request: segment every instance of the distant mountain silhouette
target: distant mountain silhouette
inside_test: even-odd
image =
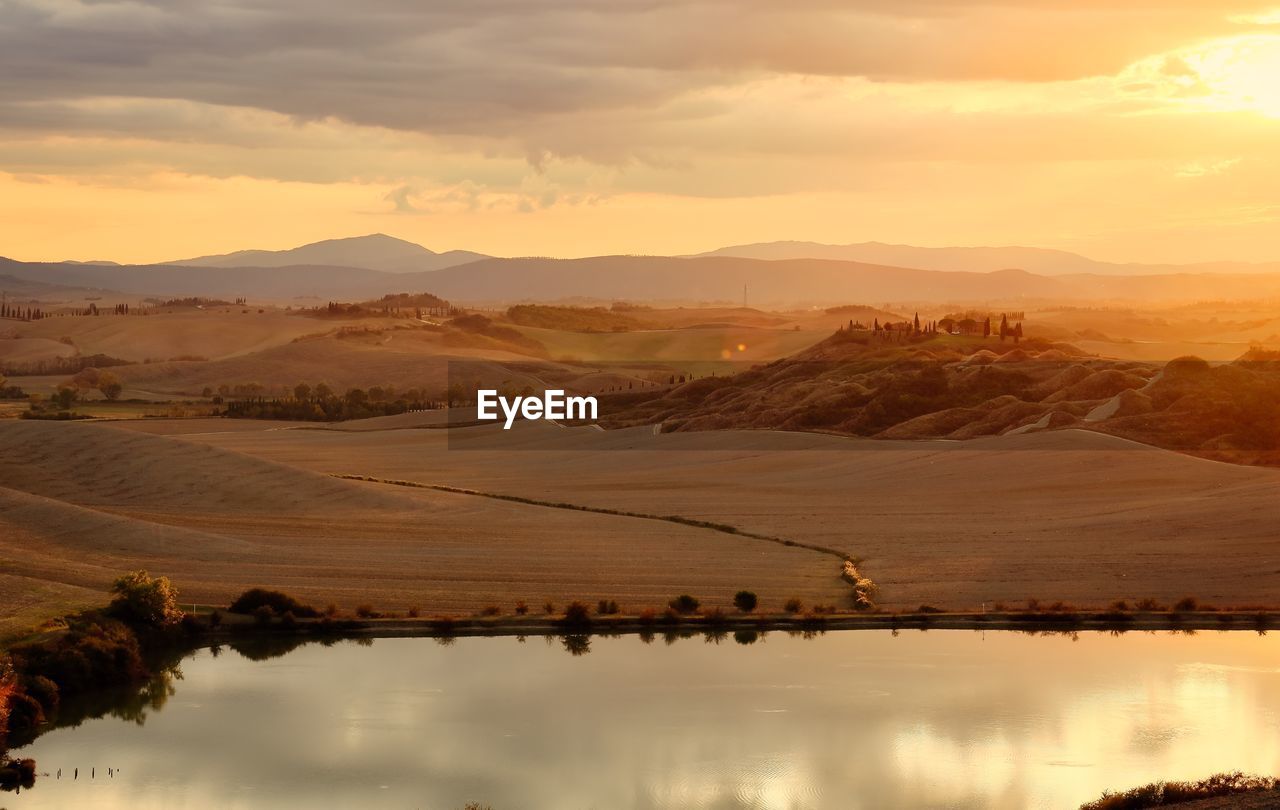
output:
[[[436,270],[490,257],[482,254],[459,250],[437,253],[419,245],[379,233],[363,236],[321,241],[286,250],[245,250],[224,254],[191,258],[164,263],[170,265],[205,267],[282,267],[300,265],[351,267],[394,273],[409,273]]]
[[[742,303],[745,285],[750,306],[824,306],[853,303],[922,302],[985,304],[1025,302],[1189,302],[1203,300],[1280,298],[1280,273],[1179,273],[1159,275],[1074,274],[1043,275],[1016,269],[988,272],[942,271],[822,259],[766,260],[725,257],[680,258],[676,257],[607,256],[567,260],[538,258],[484,259],[438,270],[396,273],[346,266],[294,265],[280,267],[116,266],[58,263],[23,263],[0,258],[0,274],[29,281],[169,297],[201,295],[228,298],[241,296],[310,305],[327,300],[361,300],[399,292],[429,292],[459,303],[506,303],[576,299],[649,301],[672,303]]]
[[[838,245],[799,241],[780,241],[726,247],[698,255],[703,256],[724,256],[767,260],[820,259],[863,262],[941,271],[988,272],[1007,269],[1019,269],[1042,275],[1092,274],[1118,276],[1188,273],[1255,273],[1280,272],[1280,263],[1216,262],[1192,264],[1153,264],[1104,262],[1066,251],[1020,246],[990,247],[954,247],[930,248],[873,242]]]

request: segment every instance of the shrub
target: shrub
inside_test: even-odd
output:
[[[43,706],[36,698],[22,691],[16,691],[9,696],[8,707],[8,720],[10,727],[16,730],[27,730],[34,729],[46,720],[46,716]]]
[[[1211,798],[1261,791],[1276,791],[1280,786],[1275,779],[1247,775],[1236,772],[1228,774],[1217,774],[1196,782],[1155,782],[1120,793],[1105,792],[1099,799],[1081,805],[1080,810],[1136,810],[1173,805]]]
[[[297,625],[297,617],[290,611],[285,611],[281,617],[281,622],[284,627],[291,629],[295,628]]]
[[[613,600],[605,600],[603,599],[598,601],[597,609],[597,613],[601,615],[611,615],[619,613],[619,606],[617,602]]]
[[[209,614],[208,623],[210,628],[217,628],[222,624],[223,618],[222,612],[218,610],[214,610]]]
[[[923,604],[918,607],[916,612],[922,614],[935,614],[945,612],[941,609],[927,604]]]
[[[662,622],[670,624],[675,624],[681,622],[681,613],[673,607],[669,607],[665,609],[662,615]]]
[[[700,601],[694,597],[688,594],[683,594],[669,601],[669,608],[683,614],[689,614],[697,611],[700,606]]]
[[[23,690],[39,703],[45,715],[50,715],[58,708],[60,701],[60,693],[56,684],[48,678],[42,675],[34,675],[24,680]]]
[[[252,614],[259,606],[269,606],[274,613],[282,615],[286,612],[292,612],[295,617],[314,618],[320,614],[312,607],[301,603],[292,597],[281,592],[262,588],[251,588],[243,593],[229,607],[230,612],[241,614]]]
[[[258,606],[252,611],[252,615],[256,623],[263,626],[270,624],[276,613],[271,606],[263,604]]]
[[[590,624],[590,609],[588,605],[580,601],[573,601],[566,607],[563,619],[564,623],[572,625],[585,625]]]
[[[339,612],[337,605],[333,603],[329,603],[325,608],[324,615],[330,618],[336,617]]]
[[[1149,598],[1145,598],[1136,602],[1136,608],[1141,611],[1159,611],[1164,609],[1155,599]]]
[[[708,624],[717,625],[725,623],[727,619],[725,612],[721,609],[717,607],[711,609],[705,613],[705,620]]]
[[[381,614],[374,610],[371,605],[363,604],[356,607],[356,616],[362,619],[373,619],[380,618]]]
[[[758,602],[757,596],[754,592],[743,590],[735,594],[733,602],[734,606],[740,611],[746,613],[750,613],[756,609]]]
[[[160,626],[178,623],[183,615],[177,603],[178,592],[166,577],[153,578],[144,570],[130,572],[113,582],[112,591],[117,595],[110,605],[111,613],[123,620],[150,626]]]
[[[646,608],[638,614],[638,619],[640,623],[645,625],[652,624],[656,618],[656,611],[652,608]]]
[[[1130,607],[1127,601],[1122,599],[1114,602],[1111,607],[1112,610],[1118,612],[1127,612],[1130,608]]]
[[[1192,596],[1185,596],[1174,604],[1174,610],[1180,612],[1195,611],[1198,606],[1198,601],[1196,597]]]
[[[549,615],[556,613],[556,605],[552,602],[548,600],[548,601],[544,603],[544,612]]]
[[[527,604],[523,601],[518,601],[515,606],[515,614],[522,616],[527,614],[529,609]]]
[[[20,760],[0,757],[0,790],[16,790],[24,788],[30,789],[34,786],[36,773],[34,760],[28,758]]]
[[[501,608],[496,605],[488,605],[481,612],[483,616],[497,616],[501,614]]]
[[[784,608],[786,612],[794,614],[803,611],[803,604],[801,600],[797,598],[791,598],[785,603]]]
[[[408,608],[408,615],[411,618],[419,618],[421,612],[419,607],[416,606]]]

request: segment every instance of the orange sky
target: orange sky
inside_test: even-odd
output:
[[[1280,260],[1280,10],[1266,3],[1141,0],[1122,5],[1091,0],[971,4],[927,0],[678,2],[662,0],[568,0],[554,5],[488,0],[427,10],[411,0],[378,0],[362,5],[284,0],[259,6],[180,0],[165,4],[13,0],[0,22],[0,255],[29,260],[94,259],[147,262],[251,247],[277,249],[326,238],[383,231],[439,250],[463,248],[504,256],[698,252],[726,244],[784,239],[903,242],[921,245],[1022,244],[1065,248],[1112,261]]]

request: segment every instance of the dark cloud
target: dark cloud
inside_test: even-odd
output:
[[[1203,36],[1239,29],[1226,15],[1260,10],[1268,4],[1242,0],[1226,10],[1216,2],[1149,0],[1119,4],[1092,0],[961,3],[938,0],[865,0],[861,2],[742,0],[549,0],[371,0],[365,2],[166,0],[162,2],[78,2],[74,0],[0,0],[0,115],[9,122],[24,117],[22,102],[113,96],[185,100],[265,109],[305,119],[333,117],[356,123],[427,132],[511,135],[531,122],[588,111],[652,108],[695,88],[733,85],[749,75],[796,73],[909,81],[970,79],[1051,80],[1113,72],[1136,58]]]

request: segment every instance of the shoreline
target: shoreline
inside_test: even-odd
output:
[[[205,640],[214,643],[250,636],[301,637],[345,636],[384,637],[417,637],[552,636],[581,635],[594,636],[681,633],[701,634],[779,631],[801,633],[824,633],[829,631],[906,630],[950,630],[1067,633],[1083,631],[1118,633],[1130,632],[1265,631],[1280,627],[1280,611],[1137,612],[1119,615],[1112,611],[1065,613],[981,612],[795,616],[760,616],[745,614],[712,619],[694,614],[675,621],[664,618],[645,619],[635,616],[600,616],[586,622],[568,623],[561,619],[539,616],[385,618],[381,619],[301,619],[288,628],[277,622],[262,626],[236,614],[225,614],[221,626],[207,629]]]

